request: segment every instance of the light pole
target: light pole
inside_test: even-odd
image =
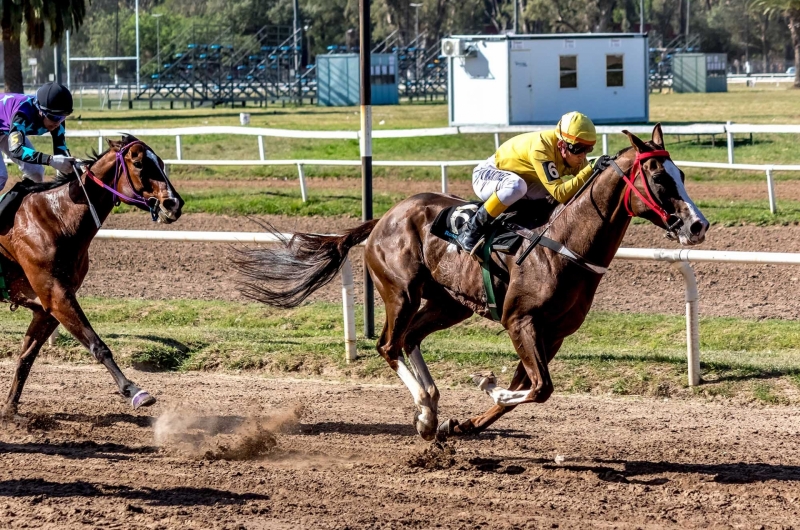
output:
[[[643,34],[645,33],[644,26],[644,0],[640,0],[640,33]]]
[[[419,35],[419,8],[424,5],[421,3],[410,3],[409,6],[415,8],[415,75],[415,85],[418,85],[419,79]]]
[[[152,14],[151,16],[156,19],[157,29],[157,65],[159,74],[161,70],[160,49],[160,29],[159,20],[164,14]]]

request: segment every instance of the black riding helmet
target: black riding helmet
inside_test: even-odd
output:
[[[36,95],[37,105],[40,110],[48,114],[59,116],[66,116],[72,113],[73,109],[73,98],[68,88],[58,83],[52,82],[48,82],[38,89]]]

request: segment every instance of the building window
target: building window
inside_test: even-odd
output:
[[[560,88],[577,88],[577,56],[573,55],[566,56],[560,56]]]
[[[606,55],[607,79],[607,87],[622,87],[624,78],[623,71],[623,55]]]

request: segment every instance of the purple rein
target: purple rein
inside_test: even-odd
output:
[[[130,205],[140,205],[145,207],[150,211],[153,221],[157,220],[156,209],[158,202],[153,196],[152,204],[136,191],[129,174],[128,167],[124,160],[124,156],[131,147],[135,145],[141,145],[146,149],[151,149],[144,142],[138,141],[134,141],[124,146],[116,153],[115,172],[113,187],[107,185],[98,178],[87,167],[87,175],[93,179],[96,183],[117,197],[116,205],[121,201]],[[128,196],[121,193],[116,189],[120,175],[123,171],[134,196]]]

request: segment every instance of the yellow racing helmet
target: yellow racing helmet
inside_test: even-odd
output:
[[[579,152],[589,152],[596,142],[596,130],[594,125],[590,118],[580,112],[574,111],[562,116],[556,127],[556,134],[559,139],[565,141],[572,152],[576,152],[576,147]]]

